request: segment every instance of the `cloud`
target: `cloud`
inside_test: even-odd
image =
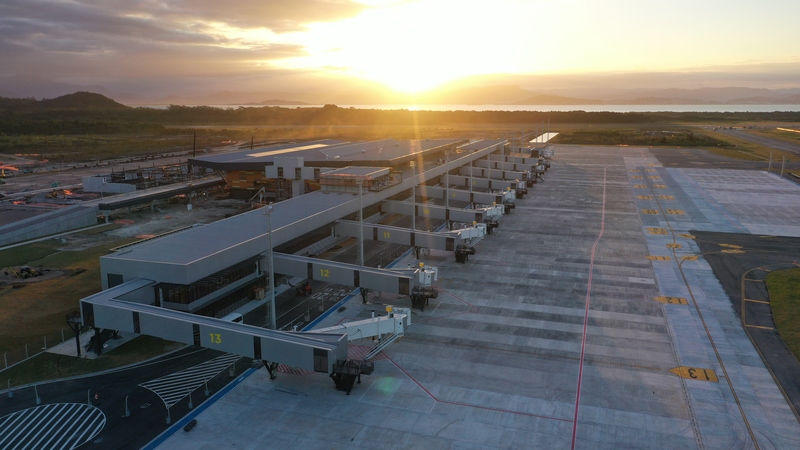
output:
[[[0,4],[0,75],[37,73],[78,82],[106,82],[115,78],[186,76],[192,74],[215,76],[247,70],[260,70],[274,60],[304,55],[306,51],[302,46],[284,43],[270,38],[285,32],[301,30],[311,22],[336,20],[359,13],[365,6],[347,0],[271,0],[267,1],[229,0],[222,2],[215,0],[104,0],[3,0]]]

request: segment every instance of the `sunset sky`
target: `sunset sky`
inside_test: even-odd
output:
[[[487,83],[558,74],[714,73],[727,78],[717,83],[755,87],[800,87],[800,0],[676,0],[669,2],[650,0],[235,0],[1,0],[0,9],[0,76],[36,75],[63,82],[158,95],[176,91],[220,89],[236,90],[289,91],[328,83],[373,82],[404,92],[417,92],[450,84],[466,77],[490,75],[472,79]]]

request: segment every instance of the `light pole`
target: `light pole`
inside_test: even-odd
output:
[[[276,329],[276,318],[274,276],[274,267],[272,243],[271,235],[272,231],[271,222],[271,214],[273,211],[272,201],[265,207],[265,213],[267,217],[267,222],[268,232],[267,236],[268,240],[267,244],[268,248],[269,276],[270,303],[269,310],[270,319],[269,323],[271,329]]]
[[[412,221],[412,231],[416,231],[416,178],[412,186]]]
[[[449,151],[445,149],[444,153],[446,158],[445,168],[446,166],[446,184],[445,188],[446,204],[446,209],[449,209]]]
[[[364,228],[363,219],[363,196],[362,192],[364,179],[360,177],[357,181],[359,189],[359,220],[360,224],[359,229],[359,248],[360,264],[363,268],[365,264],[364,255],[364,245],[363,226]]]

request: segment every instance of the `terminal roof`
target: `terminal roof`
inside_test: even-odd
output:
[[[320,167],[371,166],[385,167],[402,164],[424,153],[436,151],[441,147],[456,144],[463,141],[456,139],[421,140],[400,141],[392,139],[362,142],[348,142],[333,140],[322,140],[278,145],[189,159],[191,165],[219,170],[263,170],[264,166],[273,164],[275,156],[287,156],[302,157],[306,166]]]

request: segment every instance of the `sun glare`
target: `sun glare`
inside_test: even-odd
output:
[[[335,68],[343,73],[379,82],[396,91],[412,94],[427,91],[462,77],[487,73],[512,72],[519,69],[520,55],[526,42],[511,40],[497,24],[509,23],[508,9],[500,6],[508,1],[500,0],[496,3],[443,0],[425,2],[400,2],[369,9],[357,17],[334,23],[312,24],[307,32],[292,37],[303,41],[309,55],[284,61],[286,67],[307,69],[316,67]],[[488,29],[486,24],[495,24],[495,29]]]

